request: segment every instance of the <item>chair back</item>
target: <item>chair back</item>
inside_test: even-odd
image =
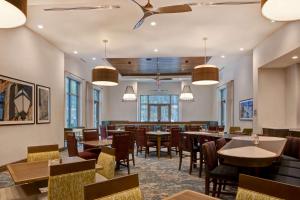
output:
[[[201,131],[201,126],[199,125],[186,125],[185,127],[186,131],[197,131],[195,132]]]
[[[50,176],[48,182],[48,200],[80,200],[84,199],[84,186],[95,182],[95,160],[86,161],[71,163],[55,165],[50,166]]]
[[[116,126],[114,125],[107,125],[107,130],[116,130]]]
[[[256,177],[251,176],[242,174],[241,173],[239,177],[239,182],[238,191],[237,193],[236,200],[253,199],[263,199],[274,200],[285,199],[289,200],[298,199],[299,197],[300,191],[300,187],[286,184],[273,181]]]
[[[224,132],[225,128],[225,126],[218,126],[218,132]]]
[[[211,132],[218,132],[218,126],[216,125],[212,126],[208,126],[208,131]]]
[[[137,146],[146,146],[147,137],[146,136],[146,128],[141,127],[137,129],[136,132],[136,140]]]
[[[299,159],[300,159],[300,138],[296,137],[294,137],[288,136],[287,138],[286,147],[285,145],[284,155],[285,155]]]
[[[251,135],[253,133],[253,129],[251,128],[244,128],[242,132],[243,134],[247,135]]]
[[[59,152],[59,148],[57,144],[53,145],[49,145],[37,146],[29,146],[27,149],[27,162],[44,161],[56,159],[59,159],[60,157]]]
[[[67,137],[67,146],[69,157],[77,156],[79,155],[78,150],[77,144],[77,140],[75,136],[75,134],[68,134]]]
[[[96,184],[86,185],[84,188],[84,199],[87,200],[95,200],[95,199],[99,200],[120,199],[127,199],[142,200],[143,198],[141,191],[139,187],[139,181],[138,176],[139,175],[135,174],[133,175],[125,176],[118,178],[117,178],[103,182],[95,183]]]
[[[263,128],[263,135],[267,136],[280,137],[287,137],[289,134],[289,129],[277,129]]]
[[[83,129],[83,141],[88,141],[99,140],[99,133],[98,129]]]
[[[116,160],[116,161],[125,160],[123,159],[128,159],[129,153],[130,138],[129,134],[117,135],[119,134],[114,134],[113,136],[112,147],[115,148]]]
[[[227,143],[225,138],[220,138],[216,140],[216,149],[217,151],[221,149],[222,147],[226,145],[226,143]]]
[[[128,131],[129,139],[129,152],[132,153],[134,152],[135,143],[135,139],[136,135],[135,137],[135,131],[131,130],[133,131]]]
[[[174,128],[174,127],[170,129],[171,135],[171,146],[174,147],[179,147],[180,133],[180,128]]]
[[[100,126],[101,139],[106,139],[107,137],[106,127],[104,126]]]
[[[211,142],[207,142],[202,145],[202,149],[204,157],[204,159],[206,167],[205,166],[206,171],[210,171],[214,169],[214,168],[218,166],[218,160],[216,146],[214,141],[209,141]]]
[[[116,167],[115,158],[115,150],[116,149],[104,146],[101,148],[101,152],[97,161],[97,164],[104,168],[102,169],[96,169],[96,172],[100,174],[108,179],[112,179],[114,177],[115,173],[115,165]]]
[[[180,138],[179,147],[180,151],[183,151],[192,152],[193,148],[193,137],[191,135],[182,133],[180,134]]]
[[[236,132],[240,132],[241,130],[241,128],[239,127],[230,127],[229,130],[230,135],[231,134],[235,134]]]

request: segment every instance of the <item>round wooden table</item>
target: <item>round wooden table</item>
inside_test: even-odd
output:
[[[268,137],[260,136],[258,145],[254,144],[254,139],[250,136],[242,136],[240,137],[235,137],[222,148],[218,152],[219,156],[224,159],[224,163],[236,166],[243,167],[250,167],[257,168],[266,167],[272,165],[273,161],[277,161],[282,154],[287,140],[284,138],[272,137]]]

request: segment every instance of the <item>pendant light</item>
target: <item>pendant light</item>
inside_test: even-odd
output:
[[[0,0],[0,29],[3,28],[13,28],[24,25],[26,23],[27,7],[27,0]]]
[[[203,38],[204,42],[205,63],[204,65],[200,65],[195,67],[192,72],[192,84],[197,85],[211,85],[219,83],[219,68],[213,65],[209,65],[207,64],[206,49],[206,42],[207,38]]]
[[[133,86],[127,86],[125,92],[123,96],[123,101],[136,101],[137,99],[137,97],[134,91]]]
[[[190,86],[189,85],[185,85],[183,88],[180,96],[180,100],[187,101],[193,101],[194,99],[194,97]]]
[[[119,74],[117,69],[111,66],[97,66],[93,69],[92,74],[92,83],[96,85],[103,86],[117,86],[118,84],[118,76]],[[103,40],[105,47],[105,59],[107,55],[107,53],[106,46],[108,42],[108,40]]]
[[[264,17],[265,17],[271,20],[278,21],[291,21],[300,20],[300,0],[261,0],[262,13]]]

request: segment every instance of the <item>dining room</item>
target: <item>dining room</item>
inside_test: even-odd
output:
[[[298,200],[300,193],[300,2],[296,0],[227,1],[217,0],[125,0],[0,0],[0,200],[97,200],[217,200],[248,200],[277,199]]]

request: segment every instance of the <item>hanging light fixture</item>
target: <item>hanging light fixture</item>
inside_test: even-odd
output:
[[[97,66],[93,69],[92,74],[92,83],[96,85],[103,86],[117,86],[118,84],[118,76],[119,74],[117,69],[111,66]],[[108,40],[103,40],[103,41],[105,45],[105,59],[107,56],[106,44],[108,43]]]
[[[26,23],[27,7],[27,0],[0,0],[0,28],[13,28],[24,25]]]
[[[200,65],[195,67],[192,72],[192,84],[197,85],[211,85],[219,83],[219,68],[213,65],[209,65],[207,64],[206,49],[206,42],[207,38],[203,38],[204,42],[205,63],[204,65]]]
[[[136,101],[137,99],[137,97],[134,91],[133,86],[127,86],[125,92],[123,96],[123,101]]]
[[[298,0],[261,0],[262,14],[267,18],[271,20],[278,21],[291,21],[300,20],[300,1]]]
[[[185,85],[182,90],[180,97],[180,100],[187,101],[193,101],[194,99],[194,97],[191,89],[189,85]]]

